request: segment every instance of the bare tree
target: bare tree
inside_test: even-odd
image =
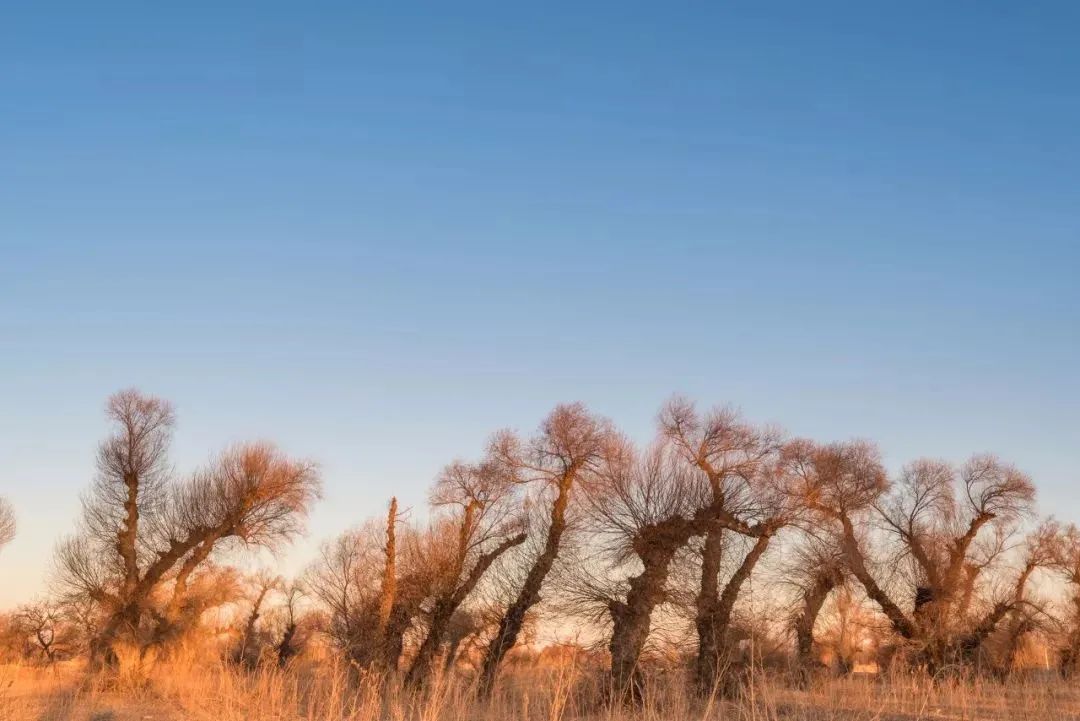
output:
[[[1054,567],[1064,578],[1068,588],[1066,617],[1063,623],[1065,639],[1060,652],[1060,663],[1059,668],[1062,675],[1067,678],[1074,678],[1080,668],[1080,531],[1075,524],[1070,524],[1061,531],[1059,538],[1059,545],[1055,553]]]
[[[695,663],[695,683],[701,693],[711,693],[720,683],[722,670],[730,666],[725,657],[732,615],[742,587],[764,555],[776,533],[794,520],[799,509],[791,496],[789,472],[780,453],[782,446],[780,434],[775,429],[759,428],[747,423],[732,409],[720,408],[702,418],[690,402],[676,397],[660,413],[660,424],[663,437],[702,478],[707,489],[710,512],[715,520],[705,532],[701,554],[700,585],[695,603],[698,650]],[[737,533],[753,541],[723,586],[721,578],[725,548],[725,533]]]
[[[377,602],[377,592],[371,580],[379,578],[383,556],[379,534],[371,523],[364,527],[347,532],[321,545],[318,559],[308,568],[303,577],[305,586],[313,597],[318,600],[326,611],[328,619],[326,631],[331,640],[351,663],[365,663],[363,650],[374,645],[374,630],[371,621]]]
[[[256,643],[257,626],[268,598],[273,592],[283,589],[285,585],[283,578],[264,570],[256,574],[248,580],[251,607],[246,617],[239,644],[233,655],[234,662],[243,663],[250,667],[257,665],[261,654],[261,650]]]
[[[814,632],[819,615],[830,594],[845,582],[846,574],[841,553],[835,540],[826,535],[824,539],[810,535],[802,545],[796,546],[792,551],[784,569],[789,580],[798,590],[797,608],[792,621],[796,644],[795,664],[797,681],[801,684],[808,682],[814,670],[820,666],[814,654],[815,639]]]
[[[431,597],[434,580],[444,572],[443,554],[435,553],[423,534],[407,524],[395,522],[394,539],[394,594],[387,613],[385,609],[384,579],[387,568],[387,518],[372,521],[323,545],[319,559],[308,568],[303,577],[304,588],[327,612],[327,634],[353,667],[364,669],[374,667],[385,673],[397,670],[407,634],[423,615],[425,601]]]
[[[609,645],[613,691],[619,698],[630,700],[638,698],[641,684],[638,662],[649,634],[654,609],[666,600],[669,569],[676,555],[692,538],[705,532],[708,520],[707,499],[690,476],[686,467],[677,463],[661,448],[656,448],[638,459],[631,456],[613,458],[588,487],[587,498],[600,535],[601,546],[617,568],[633,561],[642,569],[627,580],[620,592],[603,589],[603,583],[590,582],[581,584],[586,593],[605,603],[612,623],[612,632]]]
[[[492,442],[491,457],[514,482],[540,487],[541,492],[551,499],[549,522],[544,546],[533,562],[514,600],[510,603],[486,652],[480,676],[479,691],[483,697],[491,694],[501,661],[516,642],[528,611],[540,601],[541,588],[558,555],[567,524],[567,513],[575,483],[594,471],[611,447],[614,434],[608,423],[589,414],[582,404],[559,405],[545,420],[537,437],[527,445],[508,432],[498,434]]]
[[[856,443],[804,448],[803,473],[807,503],[838,524],[845,564],[888,618],[895,632],[917,646],[921,660],[931,672],[967,657],[981,644],[1018,600],[1015,592],[994,604],[982,617],[969,619],[964,615],[981,565],[976,553],[981,532],[989,528],[1010,529],[1029,511],[1035,490],[1026,475],[990,456],[976,456],[958,470],[940,461],[918,461],[905,467],[891,491],[872,445]],[[875,576],[856,525],[866,524],[868,514],[879,522],[887,535],[898,544],[898,559],[910,559],[915,570],[908,603],[898,602]],[[1022,589],[1030,575],[1030,570],[1017,576],[1016,587]]]
[[[76,626],[69,621],[63,607],[52,601],[41,601],[23,606],[16,612],[15,619],[18,628],[29,637],[45,663],[52,665],[58,660],[74,652],[78,642],[78,632]]]
[[[282,613],[283,618],[280,636],[275,648],[278,666],[285,667],[295,657],[300,654],[305,642],[301,632],[300,602],[304,595],[303,587],[297,581],[283,585],[282,590],[284,598]]]
[[[994,603],[992,612],[986,616],[981,626],[975,630],[983,633],[981,637],[970,633],[963,641],[963,648],[970,656],[994,633],[999,636],[997,670],[999,675],[1006,676],[1012,672],[1019,654],[1024,637],[1040,628],[1048,627],[1049,617],[1043,604],[1031,598],[1028,592],[1028,583],[1033,574],[1041,569],[1055,567],[1059,559],[1062,546],[1062,533],[1059,524],[1052,520],[1046,520],[1027,535],[1023,542],[1019,568],[1011,589]]]
[[[192,577],[215,552],[231,543],[254,547],[275,547],[300,532],[305,515],[320,490],[314,464],[290,459],[269,444],[238,445],[221,454],[210,466],[183,482],[174,482],[167,457],[174,421],[173,409],[167,402],[129,390],[111,397],[106,410],[117,430],[102,443],[98,456],[98,476],[85,500],[81,530],[60,547],[57,558],[60,584],[68,596],[92,600],[104,610],[105,620],[91,648],[94,663],[117,663],[117,643],[122,641],[141,648],[169,634],[162,631],[179,619]]]
[[[414,685],[419,683],[431,673],[435,657],[449,633],[453,617],[493,564],[509,550],[524,543],[527,535],[520,530],[520,520],[514,515],[511,503],[511,484],[495,463],[475,464],[453,463],[444,470],[431,494],[431,502],[438,508],[449,509],[449,517],[429,532],[435,537],[456,536],[451,557],[445,563],[446,572],[436,578],[427,631],[407,675],[407,682]]]

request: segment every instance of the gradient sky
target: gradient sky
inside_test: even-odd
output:
[[[959,459],[992,449],[1035,475],[1044,511],[1080,521],[1080,289],[1080,7],[1075,3],[637,3],[614,3],[173,3],[24,3],[4,9],[0,26],[0,491],[18,507],[22,534],[0,554],[0,607],[43,591],[55,539],[72,528],[105,424],[101,409],[109,392],[132,385],[174,400],[180,417],[174,453],[178,470],[191,469],[230,441],[266,437],[324,464],[326,491],[308,538],[285,555],[285,568],[300,569],[318,542],[381,510],[392,492],[420,513],[428,484],[444,461],[478,455],[489,432],[506,425],[530,431],[553,403],[581,399],[644,441],[660,403],[675,391],[825,440],[862,436],[880,441],[891,468],[923,454]]]

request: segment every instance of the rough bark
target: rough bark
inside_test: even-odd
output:
[[[496,634],[487,649],[481,671],[478,688],[481,697],[489,697],[493,689],[500,664],[508,651],[514,646],[523,626],[527,612],[539,602],[541,588],[556,559],[566,527],[566,514],[575,473],[569,472],[561,479],[555,501],[552,507],[550,523],[544,548],[530,569],[518,594],[501,619]]]
[[[376,660],[383,669],[396,670],[403,642],[396,638],[397,628],[402,626],[401,611],[397,609],[396,528],[398,507],[396,497],[391,497],[387,518],[385,558],[380,588],[376,642],[378,649]],[[392,617],[396,614],[394,610],[398,610],[396,621],[391,629]],[[403,627],[400,635],[404,634]]]
[[[711,598],[702,599],[699,593],[698,614],[696,622],[698,634],[698,652],[695,664],[695,683],[699,692],[710,693],[718,684],[723,666],[722,657],[735,605],[742,587],[767,549],[772,537],[772,532],[763,532],[756,539],[754,544],[717,598],[714,594]],[[711,588],[715,595],[715,585]]]
[[[724,547],[723,540],[723,529],[713,528],[706,534],[702,551],[702,561],[699,590],[696,599],[696,621],[699,638],[704,634],[706,620],[713,616],[719,601],[720,590],[719,585],[719,578],[722,564]]]
[[[818,665],[813,655],[814,629],[819,614],[829,594],[842,582],[843,576],[837,567],[824,567],[816,576],[810,586],[805,589],[802,596],[802,609],[793,624],[796,638],[796,659],[799,684],[806,684],[813,669]]]
[[[609,645],[611,657],[611,675],[613,690],[617,698],[624,700],[640,700],[641,684],[638,662],[650,630],[652,612],[664,599],[666,581],[670,564],[675,554],[689,539],[688,533],[676,531],[661,538],[656,533],[642,543],[642,550],[639,554],[643,565],[643,572],[630,579],[626,601],[611,600],[608,605],[613,624],[613,630]]]
[[[889,620],[894,630],[905,639],[911,640],[917,636],[917,627],[904,613],[880,586],[866,567],[865,559],[859,546],[851,519],[845,514],[840,514],[839,519],[843,530],[842,547],[847,564],[852,574],[863,586],[869,598],[876,603]]]

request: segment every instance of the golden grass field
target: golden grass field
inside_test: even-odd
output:
[[[52,670],[19,666],[0,666],[0,721],[554,721],[561,718],[604,721],[676,721],[695,719],[746,721],[839,721],[990,720],[1057,721],[1080,718],[1080,692],[1058,680],[933,682],[918,677],[899,677],[884,681],[873,677],[823,680],[806,690],[793,690],[778,679],[762,676],[754,680],[739,701],[697,700],[685,692],[680,678],[671,676],[653,680],[640,707],[605,704],[599,682],[572,667],[511,670],[490,702],[475,702],[470,685],[460,679],[433,683],[424,693],[403,693],[399,687],[370,679],[350,682],[345,673],[323,665],[284,671],[270,669],[247,673],[228,666],[169,665],[156,668],[150,678],[106,679],[88,675],[80,667],[70,665]]]

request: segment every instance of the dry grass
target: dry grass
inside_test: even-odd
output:
[[[704,719],[743,721],[910,721],[917,719],[1058,721],[1080,718],[1080,696],[1074,688],[1055,680],[1000,683],[989,681],[931,683],[919,678],[828,680],[806,691],[793,690],[777,679],[760,677],[738,702],[700,701],[687,694],[681,677],[672,675],[654,679],[638,709],[607,704],[598,678],[570,667],[513,671],[490,703],[475,702],[470,685],[459,679],[434,681],[424,693],[403,693],[399,687],[369,679],[352,679],[340,669],[316,665],[285,673],[270,669],[248,674],[223,666],[170,665],[157,668],[151,679],[106,679],[89,676],[74,666],[53,671],[13,666],[0,667],[0,721],[411,721],[550,721],[576,719],[592,721],[674,721]]]

